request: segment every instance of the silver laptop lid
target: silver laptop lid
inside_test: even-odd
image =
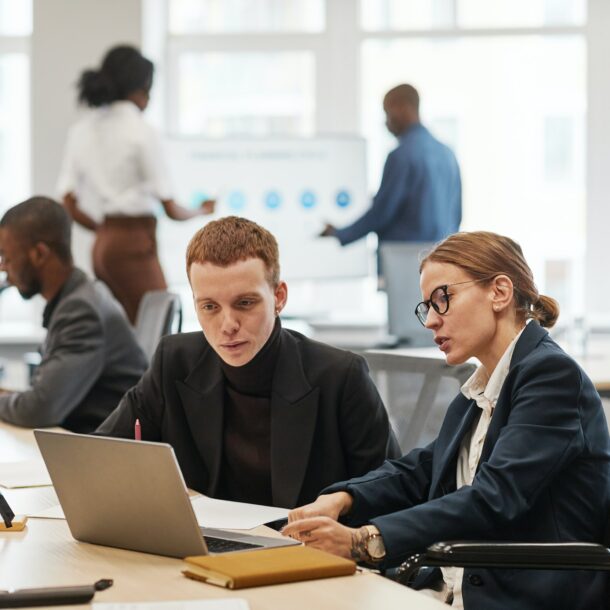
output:
[[[85,542],[182,558],[188,555],[206,554],[207,549],[188,496],[188,492],[172,448],[168,444],[38,430],[34,434],[64,512],[70,531],[75,539]]]

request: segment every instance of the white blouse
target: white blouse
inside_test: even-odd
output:
[[[480,417],[471,430],[463,439],[459,451],[457,463],[456,484],[457,489],[473,483],[483,446],[499,394],[509,371],[511,359],[517,342],[523,331],[522,329],[509,345],[490,376],[483,365],[479,366],[470,378],[461,387],[462,394],[468,399],[474,400],[476,404],[481,410]],[[452,598],[452,607],[463,609],[462,585],[464,568],[441,568],[446,586],[444,593],[445,602]]]
[[[118,101],[106,106],[90,110],[70,129],[57,188],[61,197],[70,192],[75,194],[83,210],[99,222],[105,215],[120,215],[137,216],[154,214],[158,201],[172,198],[167,172],[163,159],[160,139],[154,129],[143,119],[141,111],[131,101]]]

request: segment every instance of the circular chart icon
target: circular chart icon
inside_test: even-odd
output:
[[[275,191],[269,191],[265,196],[265,206],[268,208],[273,210],[278,208],[281,204],[282,200],[280,194]]]
[[[244,194],[240,191],[234,191],[229,194],[228,199],[228,204],[231,209],[235,211],[241,211],[245,207],[246,203],[246,199]]]
[[[352,203],[351,196],[349,192],[345,190],[340,190],[336,196],[336,203],[339,207],[344,208],[348,207]]]
[[[190,207],[194,209],[199,208],[204,201],[211,198],[204,191],[196,190],[192,192],[190,199]]]
[[[300,202],[303,208],[310,209],[316,205],[317,201],[316,195],[310,190],[307,190],[302,193],[300,198]]]

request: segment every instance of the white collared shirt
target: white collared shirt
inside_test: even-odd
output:
[[[99,221],[106,215],[122,215],[137,216],[154,214],[159,200],[172,198],[166,169],[163,159],[160,140],[154,128],[145,121],[139,108],[130,101],[118,101],[106,106],[86,111],[83,116],[70,130],[57,187],[60,198],[70,192],[75,193],[83,210]]]
[[[468,399],[474,400],[476,404],[481,410],[480,417],[469,433],[464,436],[459,451],[457,463],[456,484],[457,489],[467,485],[471,485],[474,479],[484,443],[498,397],[509,371],[511,359],[517,342],[523,331],[523,328],[508,346],[490,376],[483,365],[479,366],[470,378],[461,387],[462,394]],[[442,568],[443,578],[446,584],[446,600],[453,596],[452,608],[463,609],[462,584],[464,569],[453,568]]]

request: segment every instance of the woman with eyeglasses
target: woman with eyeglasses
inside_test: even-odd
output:
[[[314,503],[292,510],[284,533],[322,550],[391,568],[437,541],[463,540],[553,542],[602,542],[610,504],[610,438],[600,399],[588,376],[549,336],[545,329],[553,326],[559,314],[558,305],[552,298],[539,294],[519,245],[509,238],[489,232],[459,233],[450,236],[425,256],[420,266],[420,285],[424,300],[416,306],[416,316],[430,332],[449,364],[459,364],[475,357],[481,364],[449,406],[438,437],[430,444],[363,476],[326,488]],[[606,576],[603,572],[470,569],[422,570],[414,585],[458,608],[491,610],[594,609],[606,607]]]

